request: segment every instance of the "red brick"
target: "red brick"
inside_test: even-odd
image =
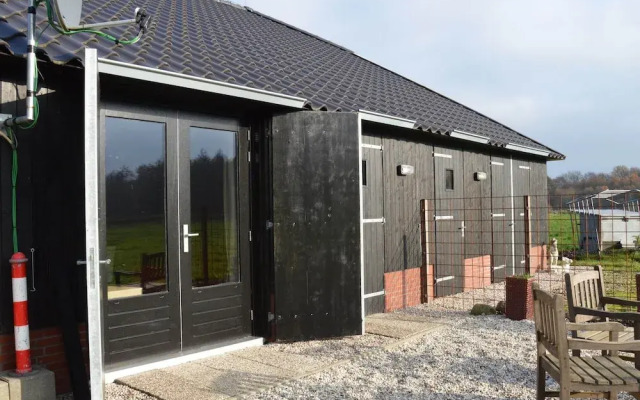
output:
[[[478,257],[465,259],[464,268],[463,291],[467,291],[482,288],[491,284],[491,259],[490,254]]]

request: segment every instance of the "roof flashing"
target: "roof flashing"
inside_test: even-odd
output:
[[[361,109],[358,112],[361,119],[367,121],[380,123],[388,125],[400,127],[405,128],[412,129],[416,126],[416,121],[394,116]]]
[[[458,130],[453,131],[449,133],[450,138],[451,137],[460,139],[474,142],[484,144],[489,144],[490,140],[489,138],[485,136]]]
[[[101,58],[98,61],[98,69],[100,73],[180,87],[229,96],[300,109],[302,109],[307,100],[299,97],[238,85],[162,70]]]
[[[516,144],[510,143],[505,146],[506,149],[527,153],[542,156],[549,157],[551,153],[548,151],[527,146]]]

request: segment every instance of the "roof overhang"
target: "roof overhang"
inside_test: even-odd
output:
[[[361,120],[378,123],[410,129],[414,128],[416,121],[390,115],[383,114],[361,109],[358,112]]]
[[[490,140],[488,137],[480,135],[462,131],[458,130],[453,131],[449,133],[450,138],[451,137],[460,139],[474,142],[484,144],[488,144]]]
[[[293,108],[302,109],[307,99],[248,87],[202,78],[136,65],[100,58],[98,61],[98,71],[103,74],[113,75],[123,77],[201,91],[261,102],[289,107]]]
[[[540,156],[549,157],[551,153],[548,151],[521,145],[510,143],[505,146],[506,150],[507,149],[515,151],[527,153]]]

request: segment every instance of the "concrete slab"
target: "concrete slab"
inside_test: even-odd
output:
[[[366,317],[365,322],[365,331],[370,334],[379,335],[399,339],[401,339],[427,332],[440,327],[443,325],[430,322],[428,318],[401,314],[387,313],[385,314],[374,314]]]
[[[257,349],[249,349],[234,356],[245,359],[290,371],[297,375],[302,375],[316,370],[326,365],[327,361],[326,357],[322,358],[282,351],[280,346],[277,348],[267,346]]]
[[[8,383],[4,381],[0,381],[0,400],[10,400],[9,393],[9,388]]]
[[[174,374],[168,373],[163,370],[155,370],[133,376],[125,377],[116,380],[116,383],[122,384],[156,397],[163,400],[183,400],[187,399],[192,400],[222,400],[229,399],[228,395],[209,389],[205,389],[196,385],[190,380],[185,379]]]
[[[9,400],[55,400],[56,395],[54,373],[41,367],[34,366],[33,371],[27,374],[19,375],[12,371],[0,372],[0,381],[6,382],[9,390]]]

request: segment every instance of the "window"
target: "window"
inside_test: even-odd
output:
[[[446,190],[454,190],[454,170],[450,169],[446,169],[445,172],[445,185]]]
[[[362,160],[362,184],[363,186],[367,186],[367,167],[366,160]]]

